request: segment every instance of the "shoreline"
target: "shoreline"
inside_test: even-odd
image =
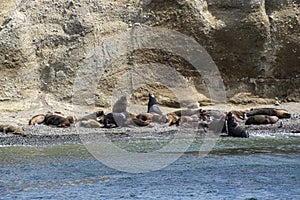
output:
[[[74,126],[70,128],[52,128],[45,125],[35,126],[29,126],[24,127],[24,135],[16,135],[11,133],[5,134],[0,134],[0,146],[44,146],[63,145],[84,144],[87,142],[102,142],[101,138],[105,137],[105,140],[109,140],[113,142],[128,142],[157,140],[158,141],[177,139],[181,140],[190,139],[199,139],[210,138],[215,139],[230,138],[240,140],[245,140],[245,142],[250,138],[263,138],[270,137],[268,138],[280,137],[284,138],[293,137],[300,137],[300,119],[287,121],[285,125],[279,129],[277,124],[269,125],[240,125],[246,129],[250,136],[249,138],[240,138],[228,137],[221,133],[215,134],[210,131],[206,132],[190,128],[170,127],[158,127],[144,128],[140,127],[134,128],[116,128],[112,129],[98,128],[78,128]]]
[[[2,112],[2,121],[13,123],[23,127],[24,131],[23,135],[16,135],[9,133],[5,135],[0,132],[0,145],[5,146],[32,146],[55,145],[82,144],[82,137],[90,136],[100,134],[110,135],[109,139],[125,141],[127,140],[166,139],[171,139],[175,134],[179,135],[181,139],[187,139],[193,136],[193,134],[197,137],[203,137],[203,135],[210,137],[209,133],[206,133],[202,130],[191,129],[173,126],[169,127],[162,125],[156,125],[149,127],[142,127],[128,128],[126,127],[109,129],[101,128],[84,128],[73,125],[69,128],[55,128],[44,125],[30,126],[26,124],[24,119],[30,119],[31,116],[39,113],[36,111],[24,111],[20,114],[23,114],[21,123],[18,123],[19,118],[17,113],[10,113],[10,115],[4,114]],[[240,126],[246,129],[249,133],[250,137],[284,135],[288,134],[296,137],[300,136],[300,118],[291,118],[289,119],[283,119],[283,127],[280,128],[278,123],[270,125],[244,125],[244,122],[238,122]],[[227,111],[232,110],[243,110],[252,108],[267,107],[282,108],[287,110],[292,114],[300,114],[300,103],[284,103],[279,106],[269,105],[227,105],[223,107],[219,105],[206,107],[200,107],[203,109],[211,109],[226,108]],[[166,111],[175,110],[171,108],[163,108]],[[211,135],[220,137],[222,134],[212,134]]]

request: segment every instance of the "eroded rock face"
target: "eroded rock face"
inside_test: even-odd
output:
[[[272,98],[276,96],[280,98],[290,97],[299,100],[300,88],[300,33],[299,0],[282,0],[278,1],[268,0],[168,0],[145,0],[135,1],[131,0],[105,1],[92,0],[88,1],[74,0],[5,0],[0,2],[1,9],[0,14],[0,72],[2,76],[0,80],[0,101],[18,101],[32,99],[36,99],[45,94],[58,101],[71,102],[79,68],[85,67],[86,62],[94,62],[96,66],[105,61],[99,61],[95,55],[99,46],[103,45],[103,40],[110,39],[114,36],[133,29],[137,26],[145,25],[155,27],[162,27],[177,31],[194,39],[206,49],[218,67],[225,85],[228,98],[242,92],[249,92],[260,97]],[[208,101],[203,95],[209,98],[209,92],[201,75],[197,73],[192,65],[180,56],[170,52],[165,52],[159,49],[139,49],[120,56],[101,71],[101,78],[94,92],[96,96],[96,104],[102,106],[109,106],[111,102],[111,96],[120,77],[133,67],[138,65],[157,62],[175,69],[187,79],[190,85],[197,90],[201,101]],[[162,94],[161,103],[178,105],[167,97],[173,95],[171,91],[167,92],[159,86],[152,84],[136,90],[134,96],[142,99],[150,90]],[[109,48],[103,53],[110,53],[112,49],[123,48],[116,45],[101,48]],[[87,69],[87,73],[96,74],[93,70]],[[108,54],[107,59],[114,56]],[[92,102],[82,101],[89,104]]]

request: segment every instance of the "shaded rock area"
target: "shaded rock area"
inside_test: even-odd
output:
[[[123,47],[118,45],[118,41],[114,41],[114,45],[103,46],[105,40],[114,40],[114,37],[127,31],[131,31],[140,26],[145,26],[165,28],[179,32],[196,41],[206,49],[217,66],[224,82],[228,99],[240,94],[248,94],[252,97],[273,99],[275,96],[282,100],[288,99],[293,102],[299,100],[300,72],[300,35],[299,0],[225,0],[134,0],[105,1],[91,0],[87,1],[75,0],[2,0],[0,4],[0,78],[0,92],[1,110],[21,110],[45,106],[51,101],[66,103],[72,103],[74,92],[74,87],[81,87],[75,84],[81,69],[98,78],[90,80],[80,80],[82,85],[95,84],[95,88],[90,90],[91,98],[84,94],[79,96],[84,99],[83,103],[89,105],[94,103],[98,106],[107,107],[111,106],[111,98],[120,78],[132,69],[143,64],[159,63],[175,70],[183,76],[195,92],[197,101],[204,103],[210,102],[210,92],[203,76],[194,66],[175,52],[168,52],[161,49],[144,49],[133,37],[128,39],[127,43],[137,45],[138,48],[120,55],[114,53],[121,51]],[[171,89],[159,83],[148,83],[132,91],[132,103],[142,104],[149,91],[158,95],[158,102],[164,105],[175,107],[180,105]],[[97,56],[100,49],[103,53],[106,57]],[[265,103],[250,99],[246,101]],[[95,67],[90,69],[86,65]],[[214,78],[214,73],[209,75]]]

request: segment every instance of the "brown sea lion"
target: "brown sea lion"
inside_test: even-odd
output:
[[[263,115],[276,116],[280,119],[285,118],[290,118],[291,116],[291,115],[288,111],[284,109],[268,108],[254,108],[256,109],[251,109],[247,114],[248,117],[256,115]]]
[[[162,124],[165,124],[169,126],[176,124],[178,126],[179,126],[180,118],[181,117],[178,117],[175,113],[171,113],[160,115],[161,114],[150,113],[152,114],[151,118],[151,122]]]
[[[24,132],[22,127],[10,125],[0,125],[0,132],[3,132],[3,134],[11,133],[19,135],[22,135],[23,133]]]
[[[80,127],[89,128],[102,128],[104,125],[100,123],[93,119],[87,119],[89,120],[85,120],[81,121],[78,123]]]
[[[29,124],[29,125],[33,125],[42,124],[43,123],[45,119],[45,115],[43,114],[39,114],[37,115],[36,115],[30,119]]]
[[[280,119],[287,118],[291,118],[291,115],[287,110],[283,109],[276,109],[277,116],[276,114],[276,116]]]
[[[141,113],[137,115],[133,115],[131,118],[136,125],[141,126],[148,126],[152,121],[152,114],[148,113]]]
[[[235,120],[245,120],[245,115],[248,113],[244,111],[235,110],[231,110],[233,111],[230,111],[233,115],[235,118]]]
[[[162,124],[166,123],[168,119],[166,115],[162,115],[153,113],[149,113],[152,114],[151,118],[151,122]]]
[[[239,126],[235,120],[235,119],[232,113],[230,111],[226,116],[227,130],[228,136],[236,137],[247,138],[249,137],[249,135],[247,131],[243,128]]]
[[[191,116],[181,116],[180,119],[180,124],[187,124],[197,122],[199,121],[199,117],[197,115],[193,115]]]
[[[178,116],[174,113],[169,113],[165,116],[167,116],[167,120],[166,124],[170,126],[173,125],[179,126],[180,121],[180,117]]]
[[[206,133],[206,128],[208,128],[209,124],[207,121],[204,121],[201,119],[196,115],[191,115],[193,116],[181,116],[180,119],[180,126],[185,127],[196,128],[200,129],[201,127]]]
[[[130,112],[129,117],[125,123],[125,125],[130,126],[148,126],[150,124],[151,120],[149,120],[149,118],[142,117],[131,113]]]
[[[136,114],[136,118],[147,122],[150,123],[151,123],[152,119],[152,117],[153,115],[149,113],[141,113],[137,115]]]
[[[270,124],[274,124],[280,119],[276,116],[262,115],[253,115],[255,116],[251,116],[246,120],[245,124],[247,125],[251,125],[251,124],[255,125]]]

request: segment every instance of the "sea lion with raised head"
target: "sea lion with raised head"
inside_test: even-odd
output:
[[[228,136],[236,137],[247,138],[249,137],[249,135],[247,131],[243,128],[239,126],[235,120],[234,116],[233,115],[231,112],[229,112],[226,117],[227,126]]]
[[[149,93],[148,97],[149,95],[148,108],[147,113],[155,113],[160,115],[164,114],[163,113],[158,106],[157,103],[155,96],[153,94]]]
[[[117,100],[112,109],[112,112],[115,113],[119,113],[126,112],[127,108],[127,98],[124,94],[124,96],[121,96],[120,99]]]

